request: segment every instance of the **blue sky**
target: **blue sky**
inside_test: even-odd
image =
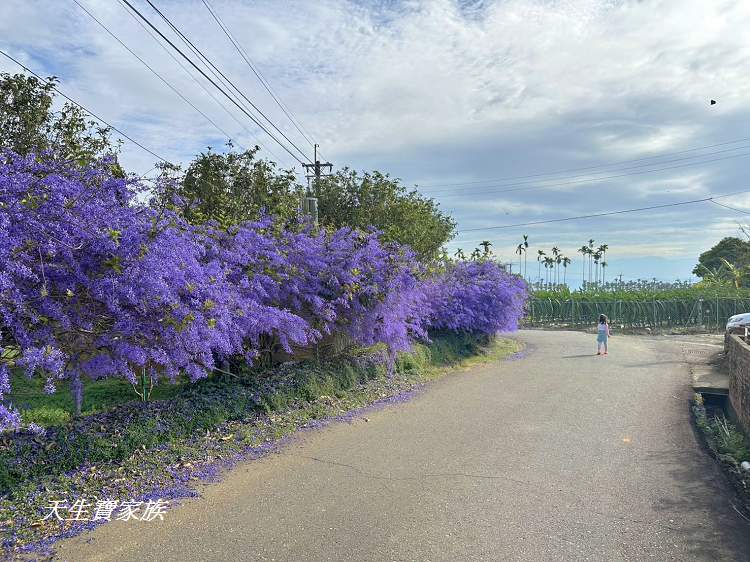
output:
[[[529,234],[530,258],[556,244],[574,260],[568,272],[573,283],[580,274],[579,247],[590,238],[608,245],[609,276],[687,279],[698,255],[724,236],[738,235],[738,225],[749,216],[707,202],[639,213],[507,229],[469,230],[691,200],[750,188],[746,173],[750,142],[725,143],[749,137],[750,3],[739,1],[656,0],[651,2],[575,0],[431,1],[328,1],[306,2],[215,0],[210,1],[279,96],[322,149],[324,156],[339,166],[387,171],[433,196],[458,220],[459,233],[449,248],[470,250],[485,238],[509,261],[522,234]],[[0,47],[41,73],[59,75],[61,89],[162,156],[182,163],[207,146],[221,147],[224,136],[95,24],[72,0],[4,0],[0,5]],[[289,167],[295,163],[235,109],[223,109],[140,28],[117,1],[78,0],[241,145],[261,144],[263,153]],[[311,149],[240,59],[199,0],[153,0],[202,49],[306,152]],[[126,141],[121,158],[128,169],[142,173],[152,167],[154,158]],[[719,200],[750,213],[750,193]],[[143,0],[132,0],[154,23],[158,19]],[[2,59],[0,71],[15,72],[14,64]]]

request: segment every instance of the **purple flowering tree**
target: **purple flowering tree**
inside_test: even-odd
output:
[[[242,287],[230,274],[218,245],[222,235],[208,226],[192,227],[170,212],[158,212],[139,203],[137,186],[109,174],[107,166],[74,170],[60,163],[6,154],[0,170],[0,315],[3,332],[2,346],[20,349],[20,357],[13,362],[30,376],[41,373],[48,378],[47,390],[54,391],[55,379],[70,378],[78,410],[81,404],[82,377],[121,376],[135,382],[137,370],[148,369],[151,376],[163,374],[172,379],[184,372],[193,380],[206,376],[214,367],[215,357],[246,352],[246,338],[252,339],[253,329],[272,330],[284,325],[286,337],[305,344],[308,336],[302,319],[264,305],[262,294],[238,290]],[[0,364],[0,391],[7,393],[10,360]]]
[[[427,329],[491,334],[516,327],[526,295],[525,283],[490,261],[452,264],[440,275],[424,280],[425,273],[409,248],[383,243],[377,233],[342,228],[331,232],[302,222],[287,229],[269,217],[223,229],[210,222],[193,226],[167,207],[150,206],[138,183],[114,176],[107,161],[83,168],[50,157],[38,158],[6,152],[0,155],[0,402],[9,391],[10,368],[22,368],[28,376],[44,376],[50,393],[59,379],[70,379],[77,409],[80,413],[84,378],[120,377],[132,381],[187,375],[192,381],[205,377],[230,357],[242,357],[247,363],[280,349],[292,354],[295,346],[309,346],[329,334],[342,333],[361,346],[384,342],[392,353],[408,349],[413,338],[425,338]],[[0,403],[0,431],[18,426],[20,418],[10,405]]]
[[[444,273],[434,278],[428,283],[427,292],[432,303],[431,329],[476,333],[490,336],[502,331],[512,331],[517,329],[518,321],[523,315],[523,309],[527,296],[527,285],[521,278],[507,273],[496,262],[488,261],[460,261],[449,265]]]

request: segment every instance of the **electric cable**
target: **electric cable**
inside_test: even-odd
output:
[[[97,120],[104,124],[108,127],[115,131],[123,137],[161,161],[166,163],[170,163],[170,161],[156,153],[131,137],[117,127],[111,124],[64,93],[57,88],[53,86],[53,90],[71,103],[78,107]],[[4,56],[43,82],[47,80],[22,63],[1,49],[0,54]]]

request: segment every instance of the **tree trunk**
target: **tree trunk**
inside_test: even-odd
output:
[[[73,396],[75,407],[75,415],[80,416],[82,411],[83,393],[83,385],[78,372],[75,372],[72,377],[71,382],[71,392]]]

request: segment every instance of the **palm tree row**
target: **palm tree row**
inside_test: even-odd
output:
[[[605,283],[605,272],[608,265],[606,261],[607,244],[603,244],[596,248],[594,246],[595,240],[590,239],[587,244],[578,249],[577,252],[581,253],[583,258],[583,284],[601,284]],[[587,274],[587,265],[588,267],[588,277]]]
[[[556,245],[550,251],[549,255],[542,249],[537,250],[538,273],[537,274],[538,284],[545,287],[560,286],[560,266],[562,266],[562,285],[567,285],[567,267],[573,262],[570,258],[564,255]],[[587,244],[577,250],[582,256],[582,287],[591,284],[597,285],[606,283],[606,269],[608,265],[606,261],[606,254],[609,247],[606,243],[596,247],[594,245],[595,241],[591,238]],[[517,246],[516,252],[519,256],[519,266],[521,257],[526,254],[528,246],[528,237],[524,234],[522,243]],[[544,279],[542,277],[542,265],[545,269]]]
[[[573,262],[570,258],[563,255],[559,248],[555,246],[551,250],[551,256],[546,254],[544,250],[537,250],[538,272],[539,282],[541,285],[541,267],[544,266],[545,272],[544,287],[560,285],[560,266],[563,266],[562,277],[562,283],[564,286],[567,282],[567,267]]]
[[[558,246],[553,246],[550,251],[550,256],[543,250],[537,250],[538,273],[537,277],[539,286],[550,287],[567,286],[567,268],[572,262],[571,258],[564,255]],[[582,256],[583,288],[587,285],[603,285],[606,281],[605,271],[608,265],[606,261],[607,244],[603,244],[595,248],[593,238],[577,250]],[[528,280],[527,263],[527,257],[529,246],[528,235],[524,234],[520,243],[516,246],[515,253],[518,257],[519,275]],[[469,258],[473,260],[489,259],[493,258],[492,245],[491,241],[485,240],[479,244],[483,251],[476,247]],[[462,250],[458,249],[455,254],[455,258],[462,260],[467,259]],[[543,265],[545,269],[544,279],[541,270]],[[508,264],[510,268],[513,264]]]

